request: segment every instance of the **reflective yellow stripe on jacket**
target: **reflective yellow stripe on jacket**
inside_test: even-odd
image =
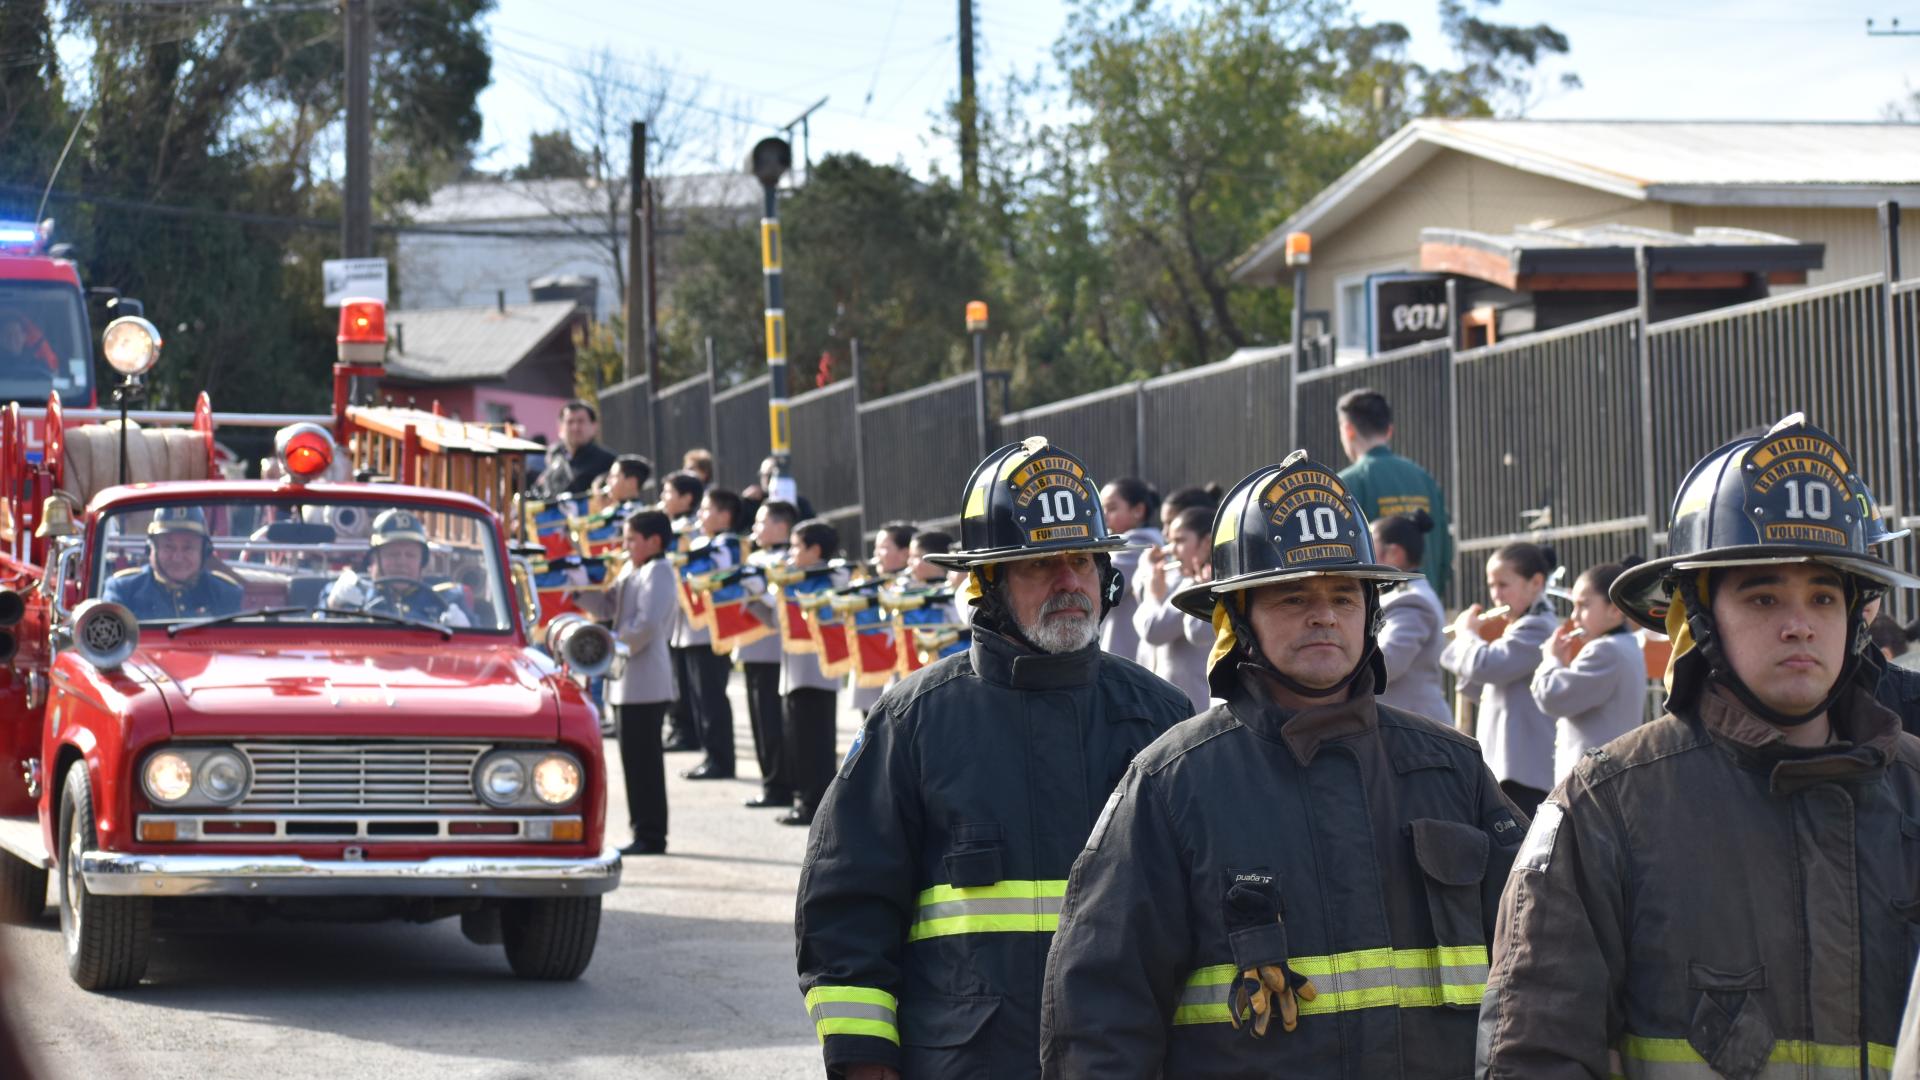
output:
[[[908,934],[908,942],[956,934],[1015,932],[1051,932],[1056,931],[1067,881],[1024,881],[1004,880],[990,886],[959,888],[949,885],[935,886],[919,894],[917,914]]]
[[[1490,957],[1485,946],[1440,947],[1427,949],[1370,949],[1330,955],[1291,958],[1292,969],[1314,981],[1317,998],[1298,1003],[1302,1016],[1389,1006],[1406,1008],[1445,1005],[1478,1006],[1484,993]],[[1174,1016],[1174,1024],[1229,1023],[1229,998],[1238,972],[1232,964],[1203,968],[1191,974]]]
[[[1617,1076],[1639,1080],[1687,1080],[1720,1077],[1685,1038],[1654,1038],[1626,1035],[1616,1051]],[[1860,1076],[1860,1050],[1858,1046],[1825,1044],[1799,1040],[1776,1040],[1767,1063],[1755,1076],[1757,1080],[1785,1080],[1789,1078],[1851,1078]],[[1892,1046],[1869,1043],[1867,1050],[1868,1076],[1873,1080],[1890,1078],[1895,1052]]]
[[[883,1038],[897,1045],[900,1041],[897,1025],[897,1000],[892,994],[873,988],[849,986],[816,986],[806,994],[805,1003],[822,1044],[828,1035],[862,1035]]]

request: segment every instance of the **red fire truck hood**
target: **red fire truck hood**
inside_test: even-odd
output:
[[[164,691],[175,737],[312,736],[452,737],[545,740],[558,738],[558,704],[545,678],[552,666],[509,643],[476,646],[462,640],[417,645],[355,641],[267,643],[184,638],[171,642],[159,633],[146,636],[131,663]]]

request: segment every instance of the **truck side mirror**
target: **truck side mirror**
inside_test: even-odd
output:
[[[524,621],[527,635],[531,639],[534,635],[540,622],[540,603],[533,579],[531,564],[527,558],[517,556],[512,558],[512,580],[521,615]]]

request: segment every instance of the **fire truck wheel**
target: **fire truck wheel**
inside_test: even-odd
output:
[[[0,852],[0,923],[25,924],[38,919],[44,910],[48,878],[47,871],[7,853]]]
[[[79,855],[97,846],[89,780],[85,764],[78,763],[68,772],[60,816],[59,888],[60,918],[70,976],[83,990],[98,991],[121,989],[137,984],[147,968],[152,923],[150,902],[147,898],[95,896],[87,891],[80,869]]]
[[[515,974],[522,978],[555,981],[576,980],[588,966],[595,947],[601,912],[601,897],[522,900],[508,903],[502,912],[502,930],[507,958]]]

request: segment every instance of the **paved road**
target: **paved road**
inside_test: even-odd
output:
[[[556,1078],[629,1077],[782,1079],[820,1076],[818,1050],[795,987],[792,915],[805,831],[774,824],[775,811],[746,810],[740,801],[758,791],[755,780],[691,783],[673,775],[699,755],[669,755],[670,855],[628,860],[621,888],[607,897],[596,956],[579,983],[539,984],[514,979],[499,948],[475,946],[460,936],[456,919],[426,925],[270,923],[227,931],[169,935],[158,939],[145,983],[130,992],[87,995],[66,978],[55,907],[34,927],[0,927],[0,948],[10,969],[0,989],[44,1076],[53,1080],[160,1080],[233,1076],[310,1077]],[[755,774],[737,678],[735,708],[743,776]],[[626,839],[625,805],[616,763],[610,813],[616,840]],[[851,741],[857,713],[842,715],[841,749]]]

